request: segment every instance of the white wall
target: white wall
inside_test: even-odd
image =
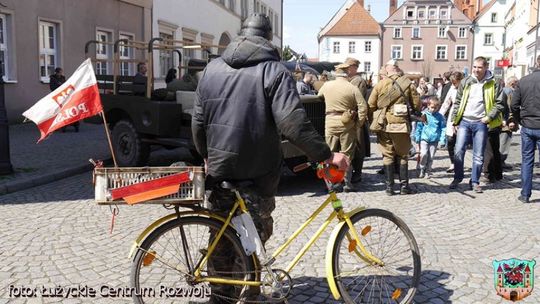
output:
[[[326,36],[321,39],[319,46],[319,61],[342,62],[348,57],[352,57],[361,61],[361,65],[359,68],[360,73],[364,71],[364,62],[370,62],[371,64],[370,72],[377,73],[381,65],[380,59],[381,49],[381,40],[375,36]],[[333,53],[333,46],[334,42],[340,42],[340,53],[338,54]],[[355,49],[355,53],[349,53],[349,41],[354,41],[356,45]],[[371,41],[371,52],[365,52],[365,41]]]
[[[513,21],[508,23],[506,33],[507,33],[506,44],[508,46],[513,45],[514,47],[512,51],[513,55],[513,66],[508,68],[506,76],[515,76],[520,78],[527,74],[527,66],[528,62],[527,53],[527,45],[533,41],[527,34],[529,27],[528,25],[530,4],[529,0],[515,0],[515,15],[513,17]]]
[[[226,34],[231,40],[237,36],[241,26],[241,0],[234,0],[234,12],[230,8],[230,0],[224,0],[225,6],[221,4],[219,0],[154,0],[152,34],[153,37],[159,37],[160,29],[164,27],[168,28],[174,27],[174,40],[183,40],[183,28],[188,28],[197,32],[194,42],[201,43],[201,33],[213,35],[214,37],[212,43],[218,45],[222,34]],[[278,32],[274,32],[274,37],[272,42],[281,49],[282,17],[282,0],[258,0],[259,5],[264,5],[267,9],[268,15],[268,8],[278,15],[278,19],[279,27]],[[154,60],[155,66],[154,75],[161,75],[159,68],[159,51],[154,52]],[[248,0],[248,16],[252,14],[255,9],[253,0]],[[194,58],[202,58],[200,50],[194,50]],[[174,56],[174,65],[178,66],[177,56]],[[212,53],[218,53],[217,48],[213,48]],[[156,87],[162,86],[162,84],[156,83]]]
[[[510,1],[502,0],[497,0],[490,9],[490,10],[484,13],[477,21],[474,32],[475,33],[473,51],[473,58],[480,56],[488,57],[491,58],[490,62],[489,69],[493,71],[496,65],[496,60],[502,59],[504,51],[504,35],[505,15],[510,5]],[[485,33],[491,33],[493,38],[493,45],[484,45]],[[496,22],[492,22],[491,18],[493,13],[497,13],[497,17]]]

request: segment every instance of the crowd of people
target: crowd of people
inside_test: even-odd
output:
[[[472,166],[467,188],[477,193],[483,193],[481,184],[494,183],[503,179],[503,170],[509,170],[513,168],[507,161],[513,133],[519,129],[519,124],[523,122],[533,130],[537,128],[535,119],[520,119],[520,111],[527,109],[527,117],[537,115],[535,102],[540,96],[540,92],[528,93],[526,107],[523,106],[522,90],[532,91],[536,89],[531,80],[527,88],[523,88],[517,78],[512,76],[503,81],[495,79],[486,58],[479,56],[473,60],[472,74],[467,76],[458,71],[448,71],[442,75],[442,80],[433,85],[427,77],[421,77],[416,81],[402,71],[395,60],[388,61],[379,72],[379,82],[374,86],[357,72],[360,61],[350,57],[335,67],[332,80],[317,80],[315,75],[307,73],[297,81],[298,94],[317,94],[324,99],[326,111],[325,126],[325,140],[333,152],[341,152],[348,156],[353,164],[346,174],[342,190],[348,192],[357,190],[357,183],[361,182],[363,162],[370,145],[368,129],[375,135],[383,158],[383,169],[378,173],[385,174],[386,194],[394,195],[394,178],[397,173],[400,183],[399,194],[414,194],[416,190],[409,186],[409,158],[414,157],[417,161],[416,171],[419,178],[431,178],[433,174],[433,161],[438,149],[445,148],[448,154],[447,173],[453,173],[453,179],[448,189],[458,189],[465,176],[464,171],[465,153],[469,147],[472,151]],[[524,183],[520,201],[528,202],[531,194],[530,183]],[[522,170],[522,180],[531,180],[532,173]],[[531,134],[529,139],[535,143],[528,148],[536,146],[537,134]],[[534,149],[528,157],[534,164]],[[536,69],[527,79],[539,74]],[[314,87],[315,82],[319,82],[318,89]]]
[[[271,22],[266,15],[256,13],[247,18],[238,37],[229,44],[221,56],[208,64],[198,83],[192,122],[192,133],[195,146],[205,162],[207,188],[211,193],[208,199],[210,211],[226,216],[235,200],[234,194],[222,187],[222,181],[235,182],[250,211],[263,245],[273,233],[272,215],[281,171],[281,137],[285,137],[304,152],[313,161],[324,162],[346,172],[342,191],[356,191],[355,183],[361,180],[363,158],[369,154],[369,130],[376,135],[383,158],[383,171],[386,177],[386,194],[394,196],[394,174],[399,174],[399,195],[417,193],[409,184],[409,159],[413,150],[419,152],[418,167],[420,176],[431,177],[434,155],[440,146],[447,146],[451,165],[447,170],[455,175],[449,188],[456,189],[464,178],[464,156],[468,145],[472,145],[473,157],[472,172],[468,187],[481,194],[480,175],[484,169],[493,180],[501,178],[500,169],[507,157],[509,141],[518,124],[522,126],[522,190],[518,200],[527,203],[531,195],[534,152],[540,141],[540,68],[521,79],[518,86],[515,78],[508,79],[504,90],[488,69],[487,60],[483,57],[474,58],[472,75],[466,77],[460,72],[444,73],[443,83],[435,88],[425,78],[416,83],[407,77],[394,60],[387,61],[379,73],[381,78],[374,87],[357,73],[360,62],[352,57],[336,66],[333,80],[315,79],[314,75],[307,74],[295,80],[280,60],[279,51],[271,42],[273,36]],[[300,94],[315,94],[325,99],[325,138],[319,135],[309,120],[299,98]],[[230,272],[233,258],[229,249],[216,247],[209,264],[217,272]],[[212,285],[212,300],[219,304],[225,297],[238,297],[234,290],[225,286]],[[258,291],[255,287],[249,299],[256,299]]]

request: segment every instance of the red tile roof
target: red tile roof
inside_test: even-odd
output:
[[[348,36],[371,35],[378,35],[381,29],[379,24],[366,10],[362,5],[355,1],[348,10],[334,26],[321,36]]]

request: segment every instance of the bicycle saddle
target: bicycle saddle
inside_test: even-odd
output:
[[[241,188],[245,188],[249,186],[254,184],[253,181],[223,181],[219,184],[222,189],[226,189],[232,191],[236,191],[236,190]]]

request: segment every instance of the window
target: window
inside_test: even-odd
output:
[[[407,9],[406,13],[407,15],[407,19],[411,19],[414,18],[414,10],[412,9]]]
[[[59,24],[51,22],[43,21],[39,21],[39,41],[40,55],[39,59],[40,71],[40,77],[42,82],[48,83],[50,75],[53,75],[55,69],[59,64],[59,60],[58,56],[59,54],[58,41]]]
[[[119,48],[119,53],[121,61],[120,62],[120,75],[126,76],[133,75],[134,73],[133,63],[132,63],[128,61],[122,61],[124,60],[128,60],[133,59],[133,53],[134,49],[130,47],[125,46],[124,44],[120,43]],[[125,39],[129,41],[135,40],[134,39],[133,35],[125,34],[120,34],[118,39]]]
[[[230,11],[235,12],[235,8],[236,0],[229,0],[229,9]]]
[[[467,29],[464,27],[460,27],[458,30],[458,38],[466,38]]]
[[[205,33],[201,33],[201,44],[203,44],[206,48],[208,50],[211,52],[213,52],[212,48],[207,46],[213,45],[214,37],[212,34]],[[207,51],[202,51],[202,59],[207,60],[209,55]]]
[[[265,5],[261,4],[261,13],[265,15],[267,15],[267,7]]]
[[[254,12],[256,13],[260,12],[260,2],[255,0],[254,1]]]
[[[364,44],[364,48],[365,52],[371,52],[372,50],[372,42],[370,41],[365,41]]]
[[[394,59],[402,59],[402,46],[400,45],[394,45],[392,46],[391,47],[391,58]]]
[[[0,14],[0,75],[4,76],[3,77],[5,81],[12,78],[9,67],[10,58],[9,53],[11,44],[9,43],[10,39],[8,35],[8,28],[7,24],[8,20],[8,16],[4,14]]]
[[[402,38],[402,29],[398,27],[399,28],[394,28],[393,31],[393,38]]]
[[[458,60],[465,60],[466,58],[466,46],[464,45],[459,45],[457,46],[456,47],[456,55],[455,59]]]
[[[172,50],[160,49],[159,54],[160,74],[158,75],[162,78],[165,78],[169,69],[174,67],[173,61]],[[171,32],[160,32],[159,37],[163,39],[162,44],[167,45],[171,45],[173,44],[172,40],[174,39],[173,33]]]
[[[497,13],[492,13],[491,16],[491,21],[492,23],[496,23],[497,21]]]
[[[353,41],[349,41],[349,53],[355,53],[355,42]]]
[[[418,19],[424,19],[425,17],[425,10],[421,9],[419,9],[418,12]]]
[[[182,40],[185,44],[186,45],[191,45],[195,44],[196,38],[199,32],[195,30],[190,28],[184,27],[182,27]],[[183,66],[184,65],[188,65],[189,60],[195,58],[195,50],[191,48],[184,48],[182,51],[183,57],[182,55],[182,59],[184,62]],[[172,35],[172,30],[171,33]]]
[[[270,23],[272,27],[273,30],[274,28],[273,24],[274,20],[274,14],[273,10],[269,9],[268,12],[268,16]],[[274,29],[273,32],[275,33]]]
[[[436,19],[437,17],[437,13],[435,9],[430,9],[429,12],[429,19]]]
[[[488,68],[491,70],[493,69],[492,64],[492,59],[491,57],[483,56],[485,57],[488,64]]]
[[[339,54],[340,52],[340,42],[333,42],[333,53],[335,54]]]
[[[448,19],[448,11],[446,10],[440,10],[440,19]]]
[[[279,31],[280,26],[279,19],[279,15],[276,13],[275,12],[274,19],[274,24],[273,33],[278,36],[280,36]]]
[[[367,61],[365,62],[364,63],[364,71],[367,72],[371,72],[371,62]]]
[[[241,0],[241,19],[244,20],[247,18],[248,14],[248,0]]]
[[[412,28],[412,38],[420,38],[420,29],[419,27],[416,27]]]
[[[484,45],[493,45],[493,34],[491,33],[485,33],[484,36]]]
[[[414,60],[419,60],[423,59],[423,46],[421,45],[413,45],[411,48],[411,59]]]
[[[447,58],[447,46],[445,45],[437,45],[436,48],[436,59],[439,60],[446,60]]]
[[[438,38],[446,38],[447,36],[447,28],[444,26],[440,26],[438,29]]]
[[[109,69],[110,65],[108,61],[110,60],[112,55],[112,51],[110,43],[113,41],[112,36],[112,32],[107,31],[103,30],[96,30],[96,39],[98,42],[96,45],[96,60],[97,58],[96,67],[96,74],[105,75],[109,73]]]

